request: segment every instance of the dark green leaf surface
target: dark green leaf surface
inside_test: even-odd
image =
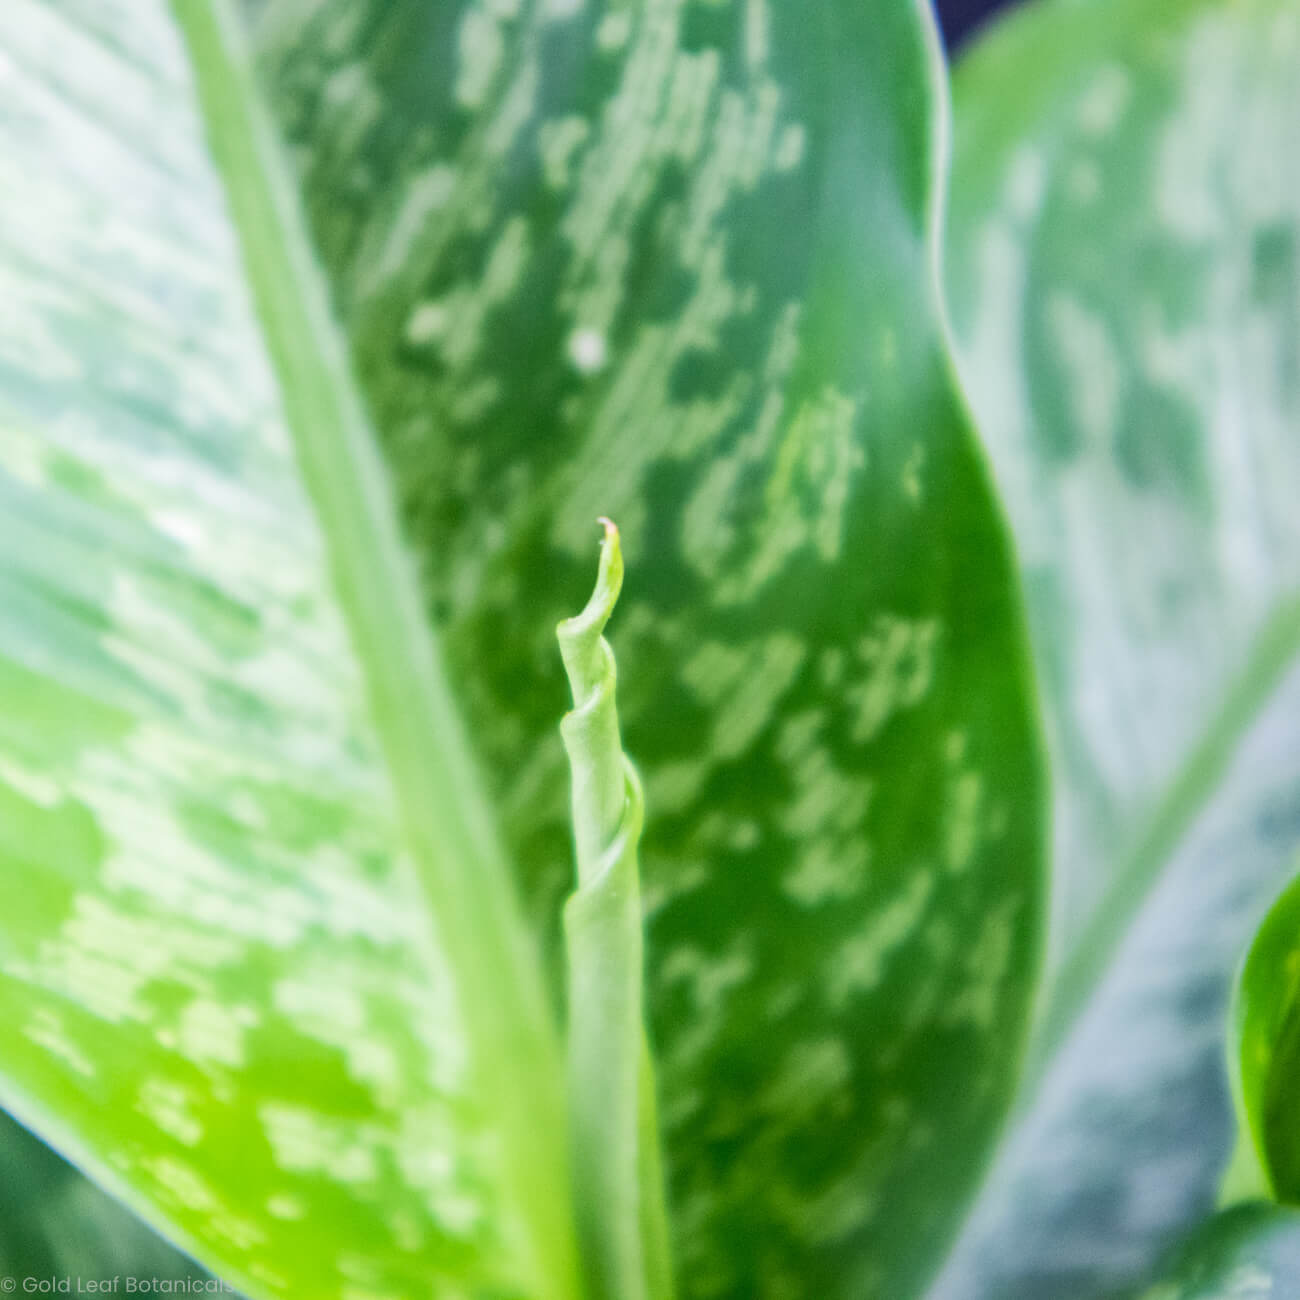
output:
[[[1162,1280],[1141,1293],[1140,1300],[1300,1300],[1300,1213],[1262,1204],[1238,1207],[1212,1218],[1181,1248],[1161,1273]]]
[[[630,571],[615,635],[626,741],[645,777],[648,988],[680,1287],[686,1296],[906,1296],[935,1265],[1008,1100],[1037,963],[1042,896],[1039,758],[1007,544],[949,368],[932,274],[943,105],[935,32],[920,2],[836,0],[810,7],[759,0],[282,2],[263,6],[254,36],[276,116],[298,156],[306,201],[361,381],[397,476],[452,669],[511,839],[530,913],[553,936],[570,879],[564,762],[553,724],[565,705],[550,629],[587,590],[594,516],[619,519]]]
[[[1229,1061],[1237,1104],[1240,1140],[1246,1144],[1243,1161],[1250,1155],[1263,1175],[1264,1190],[1281,1203],[1300,1204],[1300,949],[1300,881],[1293,881],[1270,909],[1251,945],[1236,979],[1230,1028]]]
[[[957,1294],[1086,1294],[1132,1277],[1155,1247],[1211,1204],[1229,1133],[1220,1052],[1230,974],[1260,914],[1290,866],[1300,812],[1297,652],[1300,637],[1300,215],[1300,15],[1290,0],[1054,0],[1010,17],[973,49],[955,76],[955,156],[947,276],[962,368],[1017,531],[1056,766],[1056,975],[1037,1054],[1037,1102],[1026,1107],[965,1254],[951,1268]]]
[[[0,1100],[150,1221],[254,1296],[405,1300],[421,1293],[569,1297],[563,1164],[542,1171],[557,1228],[539,1245],[537,1204],[524,1202],[519,1164],[559,1136],[546,1073],[525,1055],[538,1145],[504,1144],[482,1049],[491,1027],[468,1012],[476,996],[454,910],[430,917],[429,844],[399,834],[395,803],[410,824],[401,780],[395,797],[376,739],[391,740],[392,717],[371,718],[377,666],[354,653],[339,612],[340,550],[366,545],[368,518],[318,519],[309,501],[248,296],[223,190],[208,156],[182,42],[161,0],[84,4],[13,0],[0,7],[0,178],[0,460]],[[459,788],[441,768],[460,751],[446,728],[392,769],[440,816]],[[488,895],[492,864],[463,832],[467,810],[434,847]],[[368,572],[380,610],[396,600],[407,574],[372,546],[352,561]],[[388,623],[382,672],[417,661],[429,637],[418,615],[413,627]],[[497,1009],[508,1030],[519,993],[505,969]],[[340,439],[337,452],[358,482],[367,469]],[[422,727],[425,700],[414,687],[401,702]],[[186,21],[199,28],[211,10],[189,5]],[[312,436],[326,442],[339,431],[322,418]]]

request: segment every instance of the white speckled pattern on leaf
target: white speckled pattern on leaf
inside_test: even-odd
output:
[[[642,848],[648,989],[679,1287],[684,1297],[907,1296],[935,1264],[1009,1097],[1034,980],[1041,918],[1041,773],[1008,543],[948,361],[933,277],[944,108],[936,33],[920,0],[831,0],[810,7],[762,0],[451,0],[288,0],[263,6],[253,34],[275,118],[292,146],[313,231],[424,569],[427,592],[539,933],[554,937],[571,875],[564,758],[553,728],[565,699],[549,629],[588,588],[592,518],[618,519],[630,573],[614,635],[626,745],[645,778],[647,822]]]
[[[472,1087],[458,990],[400,847],[385,773],[363,707],[361,677],[328,580],[320,528],[304,491],[248,295],[221,185],[207,156],[182,43],[158,0],[118,5],[11,0],[0,9],[0,280],[0,958],[0,1099],[154,1222],[255,1296],[407,1299],[444,1283],[465,1295],[527,1295],[492,1121]]]

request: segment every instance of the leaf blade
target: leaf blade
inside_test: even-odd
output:
[[[131,4],[129,14],[21,1],[0,17],[7,95],[4,168],[26,199],[0,216],[7,312],[0,326],[0,491],[5,498],[0,635],[0,799],[4,804],[0,992],[5,1024],[0,1091],[8,1105],[153,1224],[254,1295],[412,1294],[432,1284],[522,1294],[564,1287],[537,1261],[467,1062],[471,1039],[453,964],[426,926],[428,909],[415,885],[327,566],[325,544],[286,435],[279,396],[249,310],[220,186],[204,150],[182,46],[162,4]],[[547,1192],[562,1208],[564,1179]]]
[[[520,633],[522,621],[552,622],[543,593],[584,590],[588,520],[603,512],[619,518],[635,580],[620,628],[626,737],[645,775],[651,819],[641,858],[651,908],[648,974],[681,1283],[687,1294],[908,1293],[931,1265],[1005,1101],[1036,964],[1040,847],[1038,744],[1004,533],[946,356],[933,277],[942,108],[937,40],[923,5],[828,5],[805,17],[772,5],[656,3],[637,5],[264,6],[257,31],[271,102],[300,162],[306,201],[358,368],[424,554],[432,605],[519,859],[537,873],[522,883],[539,926],[552,934],[568,875],[562,758],[549,736],[561,697],[547,638]],[[947,1087],[940,1039],[971,1044],[972,1088]],[[840,821],[817,795],[831,782]],[[341,104],[368,105],[359,125]],[[537,749],[522,773],[512,756]]]

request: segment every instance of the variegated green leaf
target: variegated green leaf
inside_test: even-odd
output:
[[[1231,973],[1262,911],[1290,870],[1300,829],[1300,526],[1295,504],[1300,475],[1300,14],[1291,0],[1052,0],[1014,14],[974,47],[955,72],[955,155],[947,274],[961,362],[1018,535],[1056,763],[1056,975],[1038,1054],[1036,1103],[1026,1105],[967,1246],[952,1265],[953,1295],[1087,1295],[1130,1282],[1161,1244],[1211,1208],[1231,1133],[1221,1049]]]
[[[508,914],[489,914],[507,894],[450,717],[377,473],[318,312],[289,210],[272,208],[245,91],[206,4],[179,0],[239,216],[252,219],[247,247],[319,511],[309,501],[251,307],[222,189],[205,147],[184,46],[161,0],[12,0],[0,8],[0,170],[8,198],[0,208],[0,696],[0,1100],[165,1232],[257,1297],[571,1296],[558,1063],[547,1056],[527,955]],[[502,1047],[530,1082],[510,1112]]]
[[[760,0],[311,0],[252,5],[263,80],[299,163],[305,199],[362,384],[396,472],[436,618],[539,926],[553,936],[570,878],[564,761],[553,723],[565,704],[549,630],[588,586],[592,518],[605,511],[620,521],[630,573],[616,634],[625,736],[646,781],[647,976],[679,1284],[684,1296],[907,1296],[933,1267],[977,1175],[1013,1082],[1038,950],[1041,838],[1039,761],[1007,543],[949,366],[933,275],[944,106],[936,36],[921,0],[829,0],[811,7]]]
[[[1161,1272],[1161,1280],[1142,1292],[1139,1300],[1300,1300],[1300,1212],[1257,1204],[1230,1210],[1208,1221],[1181,1247]]]

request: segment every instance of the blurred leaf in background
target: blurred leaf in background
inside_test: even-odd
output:
[[[1141,1292],[1140,1300],[1278,1300],[1300,1300],[1300,1212],[1263,1205],[1246,1205],[1227,1211],[1206,1222],[1159,1270],[1160,1280]]]
[[[1284,0],[1214,3],[1159,0],[1052,0],[1017,11],[967,51],[955,72],[955,160],[947,272],[960,361],[1017,533],[1057,769],[1053,973],[1030,1094],[941,1294],[1095,1295],[1142,1273],[1161,1246],[1210,1209],[1231,1138],[1222,1048],[1230,975],[1254,925],[1289,870],[1300,826],[1300,665],[1300,516],[1294,507],[1300,475],[1300,11]]]
[[[15,1278],[79,1278],[97,1281],[114,1277],[200,1282],[210,1276],[169,1244],[30,1133],[8,1117],[0,1116],[0,1275]]]

